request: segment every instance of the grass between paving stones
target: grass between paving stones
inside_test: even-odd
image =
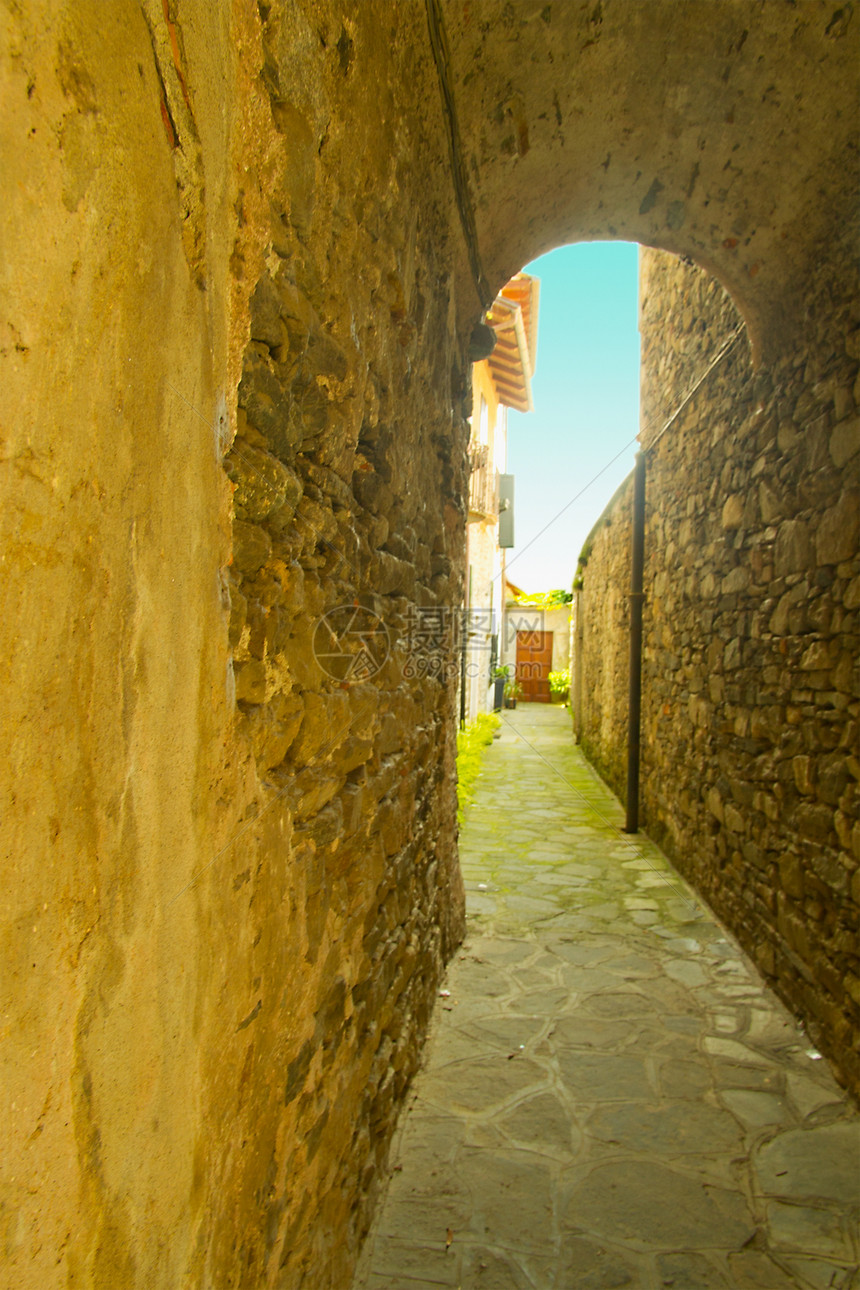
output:
[[[476,720],[459,731],[457,737],[458,818],[459,823],[463,824],[465,806],[473,800],[476,781],[480,773],[484,751],[493,741],[494,732],[501,724],[499,717],[493,713],[482,713],[477,716]]]

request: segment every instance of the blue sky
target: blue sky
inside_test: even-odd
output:
[[[594,242],[559,248],[523,267],[541,280],[536,372],[533,381],[534,413],[508,413],[508,471],[515,475],[515,549],[508,551],[508,577],[529,593],[560,587],[569,590],[582,544],[613,492],[633,467],[639,408],[639,338],[637,325],[638,247],[630,243]],[[608,463],[628,444],[632,444],[612,466]]]

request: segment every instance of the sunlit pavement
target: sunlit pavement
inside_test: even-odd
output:
[[[568,712],[556,707],[522,705],[505,715],[503,734],[490,749],[460,840],[469,912],[469,936],[448,972],[426,1055],[393,1149],[390,1183],[355,1284],[359,1290],[427,1290],[440,1286],[487,1290],[664,1290],[784,1290],[857,1290],[860,1201],[860,1117],[805,1037],[738,948],[648,839],[622,833],[623,811],[571,742]]]

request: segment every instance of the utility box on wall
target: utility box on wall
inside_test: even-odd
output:
[[[499,525],[498,542],[500,548],[512,548],[514,544],[514,476],[510,474],[500,474],[499,479]]]

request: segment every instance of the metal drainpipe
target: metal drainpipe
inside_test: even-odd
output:
[[[638,832],[639,802],[642,638],[645,504],[645,486],[646,482],[645,455],[640,450],[635,458],[632,528],[632,559],[630,603],[630,648],[627,789],[625,833]]]

